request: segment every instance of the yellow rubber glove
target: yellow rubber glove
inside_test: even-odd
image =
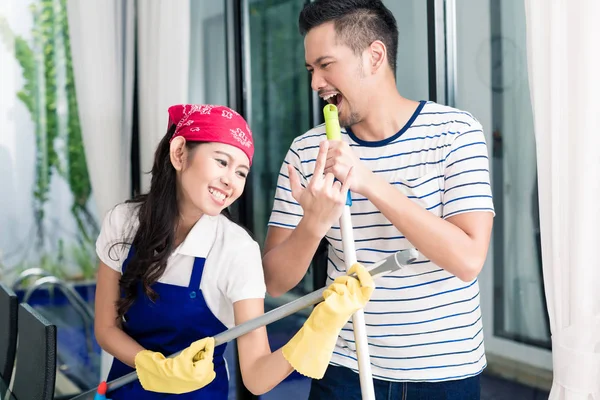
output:
[[[301,374],[314,379],[322,379],[331,358],[340,331],[354,313],[365,306],[369,300],[375,286],[372,278],[363,265],[356,263],[350,269],[349,274],[356,272],[358,279],[350,276],[343,276],[336,278],[332,284],[325,290],[323,296],[325,300],[316,306],[303,326],[298,332],[282,349],[283,355],[293,368]]]
[[[135,358],[135,365],[139,380],[143,388],[148,391],[175,394],[187,393],[201,388],[209,384],[216,376],[213,363],[214,345],[214,338],[210,337],[196,341],[174,358],[166,358],[162,353],[146,350],[140,351]]]

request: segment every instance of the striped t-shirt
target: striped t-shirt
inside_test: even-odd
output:
[[[480,373],[486,365],[484,347],[478,281],[464,282],[420,255],[418,261],[401,271],[376,280],[377,287],[364,311],[367,329],[373,377],[393,381],[440,381],[464,378]],[[346,141],[370,170],[382,177],[413,201],[437,216],[447,218],[461,213],[479,211],[494,213],[489,176],[488,152],[481,124],[469,113],[432,102],[422,102],[404,127],[394,136],[378,142],[366,142],[357,138],[348,128],[342,134],[342,140]],[[320,141],[326,140],[325,126],[321,124],[294,140],[281,168],[269,225],[293,229],[297,226],[303,215],[302,207],[292,198],[286,164],[292,164],[299,173],[303,186],[312,177]],[[352,192],[351,217],[354,233],[357,260],[365,265],[371,264],[399,250],[414,247],[369,200]],[[358,370],[351,320],[341,332],[331,363]],[[328,283],[345,272],[340,228],[337,223],[328,232]]]

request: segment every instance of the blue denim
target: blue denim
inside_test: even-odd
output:
[[[453,381],[433,382],[392,382],[374,379],[375,400],[480,400],[480,386],[479,375],[471,377]],[[322,380],[312,380],[309,400],[361,400],[359,375],[348,368],[329,366]]]

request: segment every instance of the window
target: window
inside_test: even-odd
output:
[[[532,111],[529,92],[526,47],[524,4],[522,0],[494,0],[483,2],[476,0],[456,1],[457,33],[457,106],[470,112],[482,123],[488,145],[491,179],[496,215],[488,259],[480,275],[481,303],[486,333],[487,352],[541,368],[551,369],[550,340],[542,278],[537,189],[536,158]]]

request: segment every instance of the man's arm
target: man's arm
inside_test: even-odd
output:
[[[306,227],[311,224],[304,217],[295,229],[270,226],[267,233],[263,258],[263,265],[267,290],[271,296],[276,297],[285,293],[297,285],[302,279],[306,273],[319,244],[321,239]]]
[[[471,212],[460,214],[444,219],[436,216],[413,202],[397,189],[379,177],[376,177],[366,196],[383,214],[423,255],[436,264],[464,281],[470,281],[477,277],[485,261],[490,239],[494,215],[490,212]]]
[[[371,202],[425,257],[464,281],[471,281],[478,275],[485,261],[490,239],[493,221],[493,206],[489,181],[489,169],[487,151],[481,126],[478,124],[470,130],[458,135],[444,161],[444,180],[446,186],[442,195],[442,219],[412,201],[404,194],[390,183],[366,168],[349,146],[340,142],[331,142],[325,172],[331,172],[340,178],[350,166],[356,170],[354,183],[351,190],[368,198]]]

